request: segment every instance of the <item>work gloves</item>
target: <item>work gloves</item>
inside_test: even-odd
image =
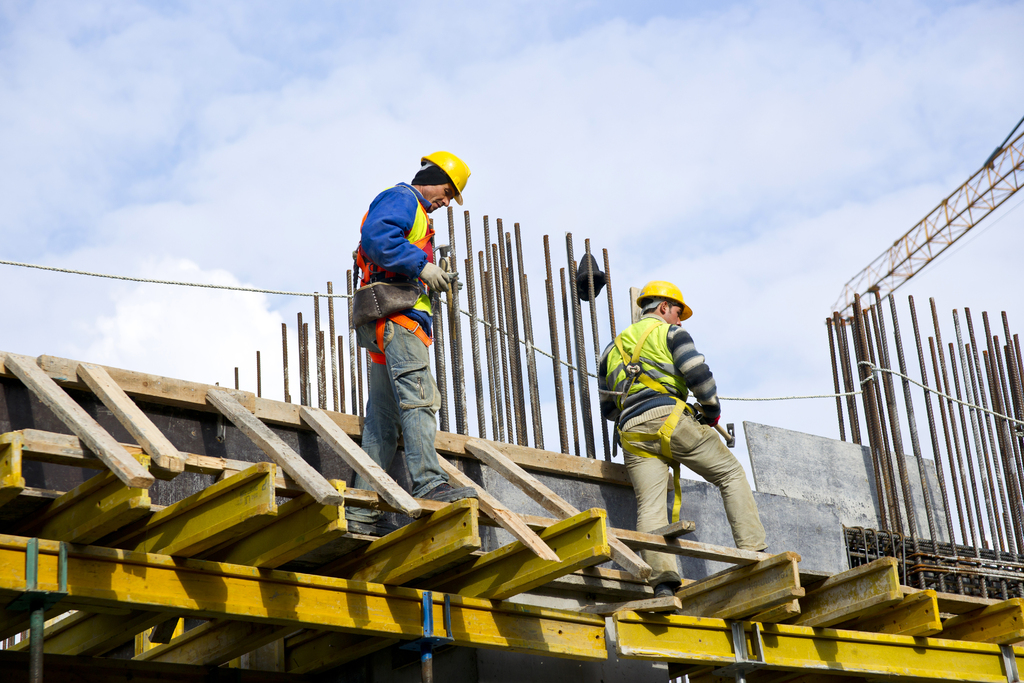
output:
[[[450,287],[448,274],[438,266],[428,261],[420,273],[419,278],[423,280],[432,291],[449,291]]]

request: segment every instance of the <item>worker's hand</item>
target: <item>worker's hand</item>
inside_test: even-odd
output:
[[[701,411],[703,415],[703,423],[708,426],[713,427],[718,424],[721,415],[720,410],[717,406],[711,408],[701,405]]]
[[[427,261],[419,276],[427,285],[433,291],[449,291],[450,287],[447,273],[438,266]]]
[[[457,290],[461,292],[464,286],[462,282],[458,278],[458,272],[448,272],[447,275],[448,281],[455,286]]]

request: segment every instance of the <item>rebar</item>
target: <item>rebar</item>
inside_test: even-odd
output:
[[[440,431],[449,432],[449,420],[447,394],[447,379],[444,336],[444,325],[439,295],[435,292],[431,292],[431,298],[432,320],[435,363],[436,383],[440,399],[440,406],[438,415]]]
[[[301,311],[297,313],[297,341],[299,372],[300,396],[300,405],[308,405],[306,391],[306,370],[307,366],[305,361],[303,339],[303,326],[302,315]]]
[[[357,376],[361,361],[355,339],[355,331],[353,323],[353,275],[350,269],[346,275],[347,294],[350,296],[347,300],[349,348],[349,362],[352,414],[357,415],[362,415],[361,399],[362,395],[361,380]]]
[[[586,348],[583,330],[581,308],[576,279],[576,266],[573,253],[572,234],[566,232],[566,241],[568,264],[568,277],[571,295],[576,347],[576,356],[578,373],[580,385],[580,397],[584,436],[587,450],[587,456],[592,459],[596,458],[596,452],[594,440],[591,402],[586,360]]]
[[[512,386],[514,394],[514,409],[516,424],[516,444],[524,446],[528,446],[528,436],[526,432],[526,418],[522,371],[522,361],[518,341],[519,330],[514,283],[511,260],[511,234],[502,232],[502,219],[497,219],[499,234],[499,254],[506,321],[506,332],[508,339]]]
[[[339,378],[338,350],[336,343],[335,311],[334,307],[333,286],[332,281],[327,281],[328,305],[328,315],[330,342],[331,368],[332,401],[333,410],[339,413],[339,393],[341,394],[343,401],[343,389],[339,392]]]
[[[503,412],[500,408],[503,400],[501,397],[500,362],[497,349],[497,333],[493,310],[493,289],[491,281],[491,273],[484,266],[484,258],[483,251],[478,251],[478,260],[481,272],[483,313],[486,324],[484,328],[484,334],[487,365],[487,376],[490,398],[492,432],[496,441],[505,441]]]
[[[833,322],[837,337],[838,346],[840,354],[845,391],[849,394],[846,399],[852,438],[853,443],[861,445],[861,437],[859,420],[855,395],[852,394],[861,387],[854,384],[853,373],[851,365],[848,338],[846,330],[848,325],[838,312],[833,312]]]
[[[571,418],[573,433],[574,454],[579,457],[581,453],[577,415],[575,388],[575,379],[571,368],[573,364],[572,339],[569,316],[569,309],[567,299],[567,289],[565,281],[565,269],[561,267],[559,271],[560,277],[563,316],[563,324],[566,331],[565,339],[566,355],[566,361],[570,367],[567,374],[570,398],[569,403],[571,410]]]
[[[463,340],[461,325],[460,302],[459,289],[456,282],[453,282],[447,294],[449,321],[449,339],[451,347],[453,404],[456,420],[456,429],[459,434],[468,435],[467,416],[467,405],[465,383]],[[447,210],[449,241],[449,264],[453,271],[457,271],[458,262],[456,246],[454,218],[453,208],[449,206]]]
[[[592,331],[592,341],[594,349],[595,369],[600,367],[601,346],[600,346],[596,304],[596,295],[594,281],[594,270],[593,265],[597,262],[593,258],[590,245],[590,239],[586,237],[585,242],[586,259],[588,266],[587,272],[588,300]],[[608,425],[605,420],[600,419],[604,451],[604,460],[611,461],[611,453],[608,430]]]
[[[496,276],[494,269],[498,262],[496,247],[490,239],[489,218],[486,214],[483,218],[484,242],[484,250],[488,280],[488,306],[491,324],[493,362],[495,371],[500,373],[501,380],[494,376],[494,386],[497,394],[496,403],[499,428],[499,440],[512,443],[511,398],[508,393],[508,378],[505,361],[505,347],[501,330],[503,317],[500,308],[500,278]],[[505,415],[509,415],[507,440],[505,430]],[[502,383],[504,383],[504,392],[502,392]]]
[[[470,317],[469,321],[471,348],[474,376],[478,430],[478,434],[483,440],[487,438],[483,380],[477,322],[477,293],[473,259],[473,251],[470,216],[469,211],[464,211],[466,246],[465,272],[468,302]]]
[[[885,382],[881,372],[878,380],[872,384],[875,395],[875,407],[878,412],[878,422],[882,450],[880,450],[882,471],[893,523],[893,531],[904,533],[903,518],[900,509],[900,502],[898,494],[896,477],[885,414],[886,403],[882,398]],[[869,306],[869,310],[873,335],[869,334],[867,340],[867,347],[870,361],[872,365],[882,367],[876,357],[875,345],[878,339],[878,327],[875,308]]]
[[[617,336],[614,310],[612,286],[612,281],[610,271],[609,253],[607,248],[603,248],[603,257],[605,269],[605,287],[608,304],[609,318],[609,326],[611,337],[614,340]]]
[[[513,416],[515,399],[514,393],[511,388],[512,376],[511,364],[508,347],[510,343],[506,330],[506,319],[504,315],[504,298],[503,278],[500,272],[491,271],[494,288],[495,315],[494,319],[496,327],[498,345],[500,349],[505,414],[507,429],[507,443],[515,443],[515,420]],[[500,252],[497,244],[491,244],[494,267],[502,270],[499,264],[499,256]]]
[[[834,385],[834,390],[836,394],[836,405],[840,436],[841,441],[846,441],[845,424],[843,416],[843,410],[842,399],[839,395],[841,392],[839,381],[839,373],[836,358],[836,353],[835,348],[836,340],[834,339],[832,318],[826,318],[825,320],[829,344],[833,375]]]
[[[1008,433],[1006,421],[1002,418],[994,418],[995,428],[1000,455],[1000,464],[1003,469],[1006,501],[1009,509],[1009,515],[1006,520],[1009,552],[1016,558],[1024,544],[1020,537],[1021,525],[1020,503],[1021,494],[1017,487],[1016,475],[1013,469],[1014,447]],[[982,351],[992,400],[992,410],[1003,415],[1009,412],[1004,399],[1005,383],[1005,374],[999,354]],[[989,336],[990,347],[998,345],[998,338]]]
[[[327,406],[326,391],[326,372],[324,339],[321,328],[319,298],[318,293],[315,292],[313,297],[314,309],[314,329],[316,353],[316,372],[318,396],[318,407],[325,410]]]
[[[520,280],[520,293],[522,305],[524,334],[526,343],[526,350],[527,372],[530,392],[531,412],[534,436],[534,447],[544,450],[543,431],[541,413],[541,402],[536,367],[532,319],[532,312],[530,304],[528,280],[523,263],[523,254],[519,222],[514,224],[517,263]]]
[[[309,323],[303,323],[302,330],[303,356],[305,361],[304,365],[305,373],[305,392],[307,401],[304,405],[312,406],[312,390],[311,379],[309,369]]]
[[[239,390],[240,386],[239,381],[239,369],[236,365],[234,368],[234,386],[235,390]]]
[[[874,404],[875,398],[874,385],[877,383],[873,374],[862,362],[867,360],[867,332],[865,328],[865,321],[859,295],[855,295],[854,314],[854,324],[855,350],[862,394],[862,399],[868,432],[869,448],[872,457],[879,516],[882,530],[890,530],[889,517],[887,510],[886,486],[883,485],[883,469],[880,456],[881,448],[879,436],[878,415]]]
[[[261,361],[260,352],[258,349],[256,352],[256,373],[257,393],[257,397],[262,397],[262,386],[261,365]]]
[[[283,373],[284,395],[284,401],[291,404],[291,398],[289,384],[288,351],[287,324],[282,321],[282,361]]]
[[[338,381],[337,388],[339,399],[339,405],[336,412],[346,413],[345,384],[344,359],[344,351],[343,336],[337,335],[337,365],[340,371],[336,375]]]
[[[556,411],[559,431],[560,452],[568,454],[569,450],[562,380],[562,372],[560,354],[560,341],[558,337],[557,316],[555,306],[550,253],[549,236],[544,234],[543,239],[546,272],[545,289],[548,314],[550,341],[550,347],[552,351],[552,365],[555,394]]]

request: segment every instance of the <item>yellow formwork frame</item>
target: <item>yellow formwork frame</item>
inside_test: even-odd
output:
[[[974,683],[1007,683],[999,645],[981,643],[777,624],[758,624],[762,634],[764,671],[788,671],[812,674],[839,674],[866,677],[884,677],[942,681],[968,681]],[[624,611],[613,616],[618,655],[625,658],[655,660],[707,666],[724,667],[736,663],[730,622],[718,619],[680,616],[650,615]],[[754,652],[753,622],[742,622],[747,640],[746,652]],[[1019,670],[1024,670],[1024,648],[1014,646],[1012,650]]]
[[[0,435],[0,506],[17,497],[25,489],[25,481],[22,475],[22,453],[23,439],[19,433],[7,433]]]
[[[156,611],[210,619],[229,619],[405,639],[422,637],[422,591],[336,578],[95,547],[74,547],[67,555],[67,595],[61,605],[70,609],[121,608]],[[607,659],[603,618],[575,612],[453,596],[451,611],[454,644],[577,659],[600,660]],[[27,590],[26,573],[27,538],[0,535],[0,597],[9,599]],[[57,542],[39,540],[39,590],[58,590]],[[444,624],[443,594],[434,594],[434,625]]]

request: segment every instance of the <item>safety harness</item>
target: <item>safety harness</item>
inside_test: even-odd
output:
[[[656,392],[670,396],[675,402],[675,406],[657,432],[652,434],[632,431],[624,431],[617,425],[617,433],[624,450],[636,456],[648,458],[656,457],[662,459],[671,467],[673,474],[674,497],[671,522],[679,521],[681,506],[681,491],[679,471],[679,463],[671,454],[670,440],[681,416],[687,412],[693,414],[692,408],[683,400],[672,394],[660,383],[651,377],[643,368],[641,362],[641,352],[648,336],[662,325],[653,325],[642,333],[635,346],[632,354],[627,357],[620,335],[614,341],[623,363],[629,381],[618,401],[620,412],[622,408],[622,398],[630,393],[634,382],[638,381],[646,387]],[[660,454],[652,454],[637,447],[635,443],[660,440]]]
[[[432,339],[426,334],[421,325],[404,314],[394,315],[389,318],[381,318],[376,321],[376,334],[377,348],[383,351],[384,347],[383,339],[386,321],[390,320],[396,324],[406,329],[413,334],[428,347],[432,344]],[[372,362],[379,364],[386,364],[386,359],[384,353],[379,353],[371,351],[367,348],[367,352]]]

